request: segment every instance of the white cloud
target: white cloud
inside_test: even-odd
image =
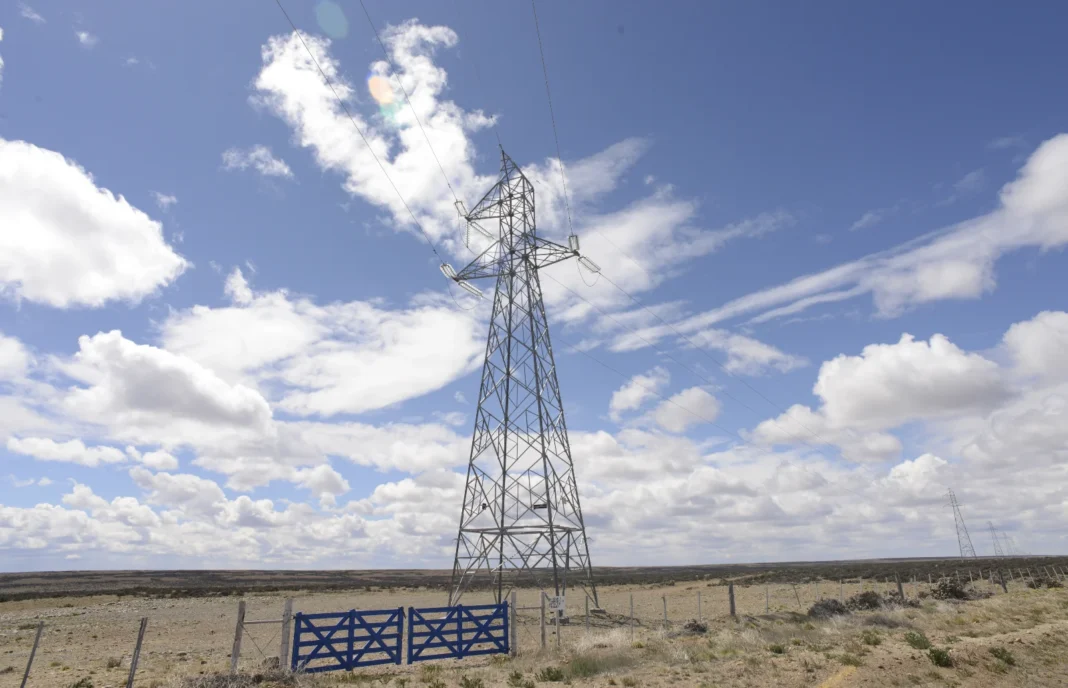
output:
[[[1002,187],[999,208],[985,215],[917,238],[888,251],[877,253],[738,298],[680,323],[682,330],[694,331],[731,318],[753,314],[753,323],[795,314],[816,305],[838,302],[871,293],[879,316],[894,317],[918,305],[946,299],[974,299],[996,288],[994,265],[1001,256],[1028,246],[1045,251],[1068,245],[1068,134],[1061,134],[1044,142],[1030,157],[1014,181]],[[667,330],[650,333],[666,337]]]
[[[319,306],[306,299],[294,299],[283,292],[253,293],[237,270],[227,282],[233,307],[214,309],[202,306],[172,314],[162,326],[165,349],[186,354],[231,381],[246,380],[282,391],[276,402],[278,407],[293,414],[331,416],[341,413],[356,413],[383,408],[435,390],[476,368],[485,347],[483,325],[471,314],[460,311],[442,297],[422,296],[406,309],[390,310],[368,302],[357,301]]]
[[[680,433],[685,431],[692,426],[714,422],[718,416],[721,409],[721,404],[715,397],[700,387],[693,387],[682,391],[661,402],[653,412],[652,417],[659,426],[670,432]]]
[[[0,381],[16,380],[25,376],[31,365],[32,357],[19,339],[6,336],[0,333]]]
[[[1003,341],[1014,361],[1018,372],[1030,376],[1041,376],[1047,379],[1063,379],[1068,377],[1068,313],[1060,311],[1043,311],[1032,319],[1012,325],[1006,333]]]
[[[262,175],[272,177],[293,178],[293,172],[287,163],[273,156],[270,148],[262,145],[256,145],[246,150],[235,148],[230,148],[223,152],[222,157],[224,169],[229,170],[244,170],[251,167]]]
[[[20,3],[20,15],[24,18],[39,24],[45,23],[45,19],[31,7],[24,3]]]
[[[236,305],[246,305],[252,302],[252,291],[240,268],[235,267],[226,280],[224,287],[224,292],[231,300]]]
[[[71,360],[60,365],[64,372],[84,385],[72,388],[63,398],[63,407],[76,417],[110,427],[115,437],[136,443],[181,443],[186,435],[209,433],[262,435],[270,430],[272,413],[268,404],[258,392],[241,384],[231,385],[191,359],[159,348],[137,344],[124,338],[119,331],[79,337],[79,350]]]
[[[158,206],[163,210],[167,210],[178,202],[176,195],[166,194],[156,191],[149,192],[152,194]]]
[[[337,471],[327,464],[322,464],[311,468],[306,468],[295,471],[294,476],[296,484],[307,489],[324,505],[334,506],[337,497],[349,491],[350,485]]]
[[[647,401],[657,396],[662,388],[669,382],[670,376],[667,370],[657,367],[644,374],[634,376],[620,388],[613,393],[609,405],[609,414],[613,421],[619,422],[624,412],[637,410]]]
[[[134,56],[130,56],[124,60],[124,65],[129,66],[133,66],[139,64],[140,60]]]
[[[100,306],[115,299],[136,302],[175,280],[190,265],[164,241],[160,224],[109,191],[96,187],[90,174],[61,155],[24,142],[0,140],[0,289],[11,296],[60,308],[76,306]]]
[[[167,471],[175,470],[179,467],[179,463],[178,459],[168,452],[162,450],[158,450],[142,453],[133,446],[127,446],[125,450],[127,455],[132,459],[154,470]]]
[[[120,450],[113,447],[103,446],[88,447],[79,439],[56,443],[53,439],[29,437],[27,438],[9,438],[6,445],[9,451],[33,457],[39,460],[74,463],[90,467],[95,467],[101,464],[118,463],[126,460],[126,455]]]
[[[94,48],[99,41],[98,37],[86,31],[76,31],[75,34],[80,44],[84,47],[88,49]]]
[[[1012,135],[993,139],[987,143],[987,148],[994,150],[1000,150],[1024,147],[1026,143],[1022,136]]]
[[[985,184],[985,171],[981,168],[969,172],[954,184],[954,189],[960,193],[973,193],[979,191]]]
[[[688,338],[687,346],[694,346],[722,351],[727,354],[726,370],[733,374],[760,375],[773,369],[784,373],[808,365],[804,358],[785,353],[773,346],[750,337],[719,329],[708,329],[696,333]]]

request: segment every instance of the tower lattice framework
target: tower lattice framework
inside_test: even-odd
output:
[[[1006,555],[999,540],[997,531],[992,522],[988,520],[988,525],[993,545],[995,557],[1002,557]]]
[[[503,150],[500,179],[469,213],[461,211],[469,226],[494,242],[458,274],[445,264],[442,272],[470,291],[475,291],[468,281],[492,278],[496,281],[450,589],[451,606],[474,584],[491,584],[499,603],[515,585],[527,584],[565,595],[568,588],[577,585],[597,603],[587,541],[538,270],[579,255],[577,237],[572,236],[567,247],[536,235],[535,193],[533,185]],[[496,234],[487,229],[494,220],[498,225]]]
[[[954,516],[961,558],[975,557],[977,556],[969,535],[962,515],[960,511],[960,505],[955,496],[951,488],[947,492],[948,505],[952,508]]]

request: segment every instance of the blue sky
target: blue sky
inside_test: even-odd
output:
[[[1068,94],[1058,86],[1068,54],[1058,33],[1068,12],[1060,3],[1007,6],[744,3],[672,7],[607,2],[538,4],[538,12],[574,222],[585,252],[648,310],[569,263],[549,269],[544,283],[595,563],[628,564],[654,556],[677,563],[953,553],[955,535],[941,496],[952,483],[977,527],[990,518],[1030,551],[1064,551],[1068,315],[1063,314],[1068,221]],[[442,280],[434,257],[274,3],[98,4],[37,1],[0,7],[0,293],[2,387],[0,529],[3,569],[139,566],[446,566],[459,505],[488,310]],[[405,83],[453,187],[469,206],[493,183],[500,162],[495,135],[538,187],[539,232],[562,240],[567,225],[531,7],[523,3],[367,3],[400,74],[391,74],[359,4],[282,3],[339,90],[442,255],[458,267],[466,262],[449,190],[399,89],[392,114],[383,115],[367,88],[371,74]],[[334,558],[338,539],[351,547],[343,562]]]

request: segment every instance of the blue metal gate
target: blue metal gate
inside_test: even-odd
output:
[[[308,673],[351,669],[390,663],[401,664],[401,634],[404,614],[403,607],[391,610],[361,611],[353,610],[339,613],[295,614],[291,669]]]
[[[409,607],[408,620],[408,643],[407,660],[409,664],[420,661],[451,658],[461,659],[470,656],[505,653],[510,651],[509,632],[508,603],[493,605],[463,606],[417,609]]]

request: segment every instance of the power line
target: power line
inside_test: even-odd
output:
[[[481,76],[481,71],[479,67],[479,61],[476,59],[471,61],[474,69],[477,82],[480,90],[485,91]],[[503,149],[503,145],[501,139],[498,129],[497,120],[495,116],[492,121],[492,127],[499,147]],[[461,12],[457,0],[453,0],[453,4],[457,14],[459,16]]]
[[[318,70],[320,74],[358,133],[362,140],[407,211],[439,261],[444,262],[434,242],[424,229],[391,177],[382,162],[374,151],[348,107],[339,95],[317,59],[305,41],[302,34],[297,28],[282,4],[281,0],[276,0],[277,5]]]
[[[363,0],[360,0],[361,7],[379,45],[391,69],[391,74],[395,75],[397,83],[401,89],[422,133],[448,187],[456,203],[460,200],[457,196],[439,158],[436,153],[428,135],[406,89],[405,89],[397,70],[371,18]]]
[[[657,349],[655,345],[643,336],[637,330],[626,325],[610,314],[546,272],[545,275],[575,296],[647,344],[657,353],[663,355],[708,385],[715,385],[712,381],[683,363],[666,351]],[[758,411],[725,390],[721,390],[726,397],[734,401],[758,418],[762,416]],[[830,461],[834,460],[821,450],[805,441],[799,440],[803,445]],[[768,419],[774,426],[785,432],[784,428],[774,419]]]
[[[531,4],[533,13],[545,83],[546,90],[557,154],[557,160],[560,173],[570,234],[574,234],[565,173],[563,167],[562,157],[552,103],[551,94],[544,51],[536,9],[535,0],[531,0]]]

